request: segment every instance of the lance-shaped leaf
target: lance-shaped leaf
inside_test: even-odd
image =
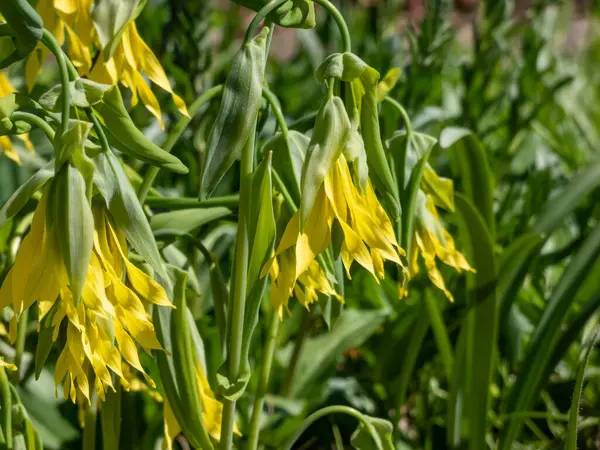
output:
[[[201,198],[209,197],[226,172],[241,154],[242,149],[251,134],[255,132],[255,125],[262,97],[262,89],[264,74],[264,65],[268,28],[264,28],[259,34],[244,45],[237,53],[226,81],[221,102],[217,116],[209,135],[206,153],[206,159],[203,169],[200,193]]]
[[[245,307],[244,329],[242,345],[242,371],[250,371],[248,356],[249,356],[250,344],[258,319],[261,301],[266,287],[268,277],[261,273],[263,268],[273,253],[276,231],[272,197],[271,154],[269,154],[258,167],[253,175],[253,182],[251,208],[249,224],[249,235],[251,247],[247,278],[247,297]]]
[[[200,448],[213,448],[203,421],[203,407],[202,390],[197,375],[198,356],[190,325],[185,292],[188,277],[186,273],[177,269],[173,270],[175,278],[173,297],[175,308],[172,312],[171,337],[173,360],[173,366],[179,395],[178,399],[185,414],[190,427],[194,432],[196,439],[204,444]]]
[[[312,0],[289,0],[277,8],[267,16],[269,20],[282,27],[299,28],[308,29],[314,27],[316,23],[314,5]],[[269,3],[269,0],[233,0],[234,2],[254,11],[258,12]]]
[[[99,117],[103,125],[109,141],[112,146],[124,153],[154,166],[165,168],[177,173],[185,174],[189,171],[184,164],[176,157],[163,150],[152,142],[136,127],[124,106],[118,87],[104,92],[103,99],[92,107]]]
[[[126,28],[131,22],[137,18],[146,3],[146,0],[100,0],[96,2],[92,15],[94,26],[98,36],[103,53],[104,60],[107,61],[113,54],[117,47]]]
[[[224,207],[215,207],[211,208],[193,208],[165,213],[158,214],[151,217],[150,222],[151,228],[155,234],[160,234],[183,235],[192,232],[201,226],[224,217],[231,215],[231,210]]]
[[[67,162],[56,175],[53,182],[51,199],[54,225],[59,243],[61,255],[67,272],[70,288],[74,298],[75,306],[79,302],[90,263],[94,234],[94,221],[90,205],[86,195],[86,185],[84,177],[78,169]]]
[[[302,229],[312,208],[318,193],[326,177],[333,169],[344,148],[351,129],[351,125],[342,100],[335,96],[326,100],[320,109],[315,122],[315,128],[307,152],[303,168],[301,184],[300,227]]]
[[[94,183],[104,199],[111,214],[119,228],[124,230],[128,241],[136,251],[162,278],[166,280],[167,276],[163,261],[158,250],[152,231],[142,207],[118,159],[110,152],[105,152],[97,155],[94,159],[96,170],[94,174]]]
[[[70,99],[73,105],[82,108],[87,108],[95,105],[102,101],[106,92],[119,88],[117,86],[98,83],[84,78],[78,78],[77,80],[69,82]],[[40,96],[39,103],[42,107],[50,111],[58,112],[61,108],[62,96],[62,85],[58,84]]]
[[[311,141],[309,137],[295,130],[289,130],[287,143],[282,133],[278,133],[266,142],[263,149],[265,154],[272,152],[272,163],[273,169],[278,173],[296,204],[300,203],[300,189],[302,170],[306,153]]]
[[[352,436],[350,442],[353,448],[357,450],[395,450],[392,439],[393,427],[389,421],[374,417],[363,415],[364,421],[359,422],[359,426]],[[369,431],[369,426],[373,432]]]
[[[43,23],[41,18],[27,0],[2,0],[0,3],[0,13],[8,23],[0,24],[0,36],[11,35],[14,48],[10,54],[6,55],[1,55],[0,65],[0,69],[7,67],[13,63],[25,58],[35,49],[43,34]]]
[[[0,227],[6,223],[10,219],[19,213],[36,191],[42,188],[48,180],[50,180],[54,175],[54,162],[52,161],[43,167],[33,175],[18,188],[6,202],[0,210]]]

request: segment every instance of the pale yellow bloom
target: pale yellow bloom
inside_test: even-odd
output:
[[[223,406],[216,398],[210,387],[201,365],[197,361],[195,367],[196,380],[200,393],[200,397],[202,404],[202,421],[205,428],[209,435],[219,442],[221,434],[221,422]],[[164,407],[164,438],[162,448],[172,450],[172,443],[176,437],[181,431],[180,427],[167,400],[165,398]]]
[[[0,136],[0,150],[8,157],[18,163],[21,161],[13,146],[9,136]],[[14,88],[4,73],[0,70],[0,98],[15,92]],[[33,146],[27,134],[17,136],[29,151],[33,151]]]
[[[280,312],[282,307],[286,305],[289,298],[295,290],[296,282],[306,280],[311,283],[304,283],[306,294],[298,296],[307,305],[316,299],[317,291],[331,296],[334,291],[326,277],[317,270],[316,256],[325,250],[331,242],[333,225],[336,221],[339,225],[343,236],[340,254],[348,277],[351,278],[350,270],[354,260],[374,275],[376,279],[384,277],[384,261],[391,261],[401,266],[399,255],[404,253],[397,243],[392,225],[376,196],[372,186],[368,182],[364,194],[355,186],[345,158],[342,154],[321,186],[302,232],[299,227],[299,212],[294,215],[287,226],[275,253],[277,263],[271,296],[274,307]]]
[[[125,29],[113,55],[106,62],[101,53],[92,67],[92,55],[102,51],[92,20],[91,13],[93,0],[39,0],[37,10],[44,21],[45,26],[58,40],[61,45],[67,40],[67,53],[80,74],[100,83],[111,84],[120,83],[132,91],[132,106],[136,105],[139,98],[163,127],[160,104],[144,78],[143,74],[152,82],[171,94],[176,106],[183,115],[189,116],[184,100],[174,92],[164,70],[157,58],[140,36],[133,20]],[[41,49],[28,60],[26,71],[27,85],[32,88],[41,64],[48,54],[47,50]]]
[[[418,261],[418,254],[422,256],[426,267],[428,276],[432,283],[443,292],[449,300],[453,302],[453,296],[446,287],[444,280],[436,264],[436,258],[459,271],[474,271],[460,252],[456,249],[454,241],[449,232],[443,227],[438,214],[433,196],[420,191],[418,201],[419,203],[413,237],[413,248],[410,255],[409,272],[409,279],[414,277],[419,272]],[[404,287],[400,287],[400,296],[406,296],[408,290]]]
[[[46,216],[48,192],[45,190],[34,214],[31,229],[21,244],[14,264],[0,289],[0,309],[12,304],[14,313],[9,329],[10,340],[15,342],[18,316],[37,301],[40,321],[53,309],[53,342],[57,339],[62,326],[66,333],[65,343],[56,365],[54,378],[57,385],[64,381],[64,396],[75,402],[77,398],[89,400],[90,388],[90,375],[94,375],[94,388],[102,400],[108,388],[113,388],[112,373],[120,378],[126,389],[129,384],[124,376],[122,362],[126,362],[145,376],[149,384],[155,385],[143,370],[138,353],[138,345],[147,351],[161,348],[147,309],[150,304],[171,306],[164,290],[159,284],[131,263],[126,256],[127,249],[124,235],[114,227],[103,208],[94,208],[94,246],[81,300],[76,308],[56,237],[56,223],[47,223]],[[127,274],[127,285],[122,281]]]

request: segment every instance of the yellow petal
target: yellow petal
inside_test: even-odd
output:
[[[17,369],[16,365],[15,365],[11,363],[7,363],[4,359],[0,358],[0,366],[12,371],[16,371]]]

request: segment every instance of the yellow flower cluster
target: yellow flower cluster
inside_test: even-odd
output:
[[[37,5],[37,10],[44,22],[45,27],[53,34],[61,45],[67,41],[68,55],[81,76],[85,76],[94,81],[107,84],[115,84],[120,83],[132,91],[132,106],[136,105],[139,99],[163,126],[160,106],[156,97],[148,85],[143,75],[166,91],[170,93],[178,109],[183,115],[188,116],[187,108],[181,97],[174,93],[166,74],[156,56],[139,35],[134,21],[130,22],[123,31],[120,41],[109,60],[104,60],[101,51],[98,35],[95,30],[91,15],[93,0],[40,0]],[[29,59],[26,66],[26,77],[28,88],[32,88],[42,63],[48,54],[48,50],[41,45]]]

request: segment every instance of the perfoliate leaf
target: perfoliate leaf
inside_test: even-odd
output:
[[[282,27],[299,28],[307,29],[314,27],[316,23],[314,5],[312,0],[289,0],[277,8],[267,16],[269,20]],[[257,12],[268,4],[269,0],[233,0],[234,2],[254,11]]]
[[[61,166],[71,159],[76,152],[83,152],[84,145],[92,126],[92,123],[76,120],[71,120],[69,123],[69,129],[64,133],[57,136],[54,143],[55,147],[55,153],[58,157],[55,161],[55,170],[57,173]]]
[[[94,174],[94,182],[104,199],[117,227],[125,231],[126,238],[136,251],[162,278],[166,279],[167,274],[146,216],[128,179],[118,159],[110,152],[104,152],[97,155],[94,159],[96,170]]]
[[[374,431],[375,437],[372,436],[364,422],[360,422],[358,427],[351,437],[350,443],[355,450],[395,450],[392,439],[393,427],[389,421],[374,417],[363,415],[364,419],[369,423]],[[379,441],[375,443],[374,438]]]
[[[57,231],[57,238],[59,242],[61,254],[68,276],[70,288],[74,298],[75,306],[79,302],[90,263],[94,234],[94,222],[91,207],[86,196],[86,184],[83,176],[72,164],[66,163],[56,175],[53,181],[51,198],[54,226]]]
[[[50,162],[34,174],[17,189],[7,201],[0,210],[0,227],[8,220],[16,215],[25,205],[36,191],[42,188],[46,182],[54,176],[54,162]]]
[[[102,101],[105,93],[113,89],[118,89],[117,86],[98,83],[84,78],[78,78],[77,80],[69,82],[70,98],[73,105],[78,107],[85,108],[93,106]],[[62,94],[62,85],[58,84],[40,96],[39,101],[41,106],[48,110],[57,112],[61,110]]]
[[[122,35],[128,25],[139,15],[147,0],[100,0],[96,2],[92,15],[94,26],[98,36],[103,53],[104,60],[107,61],[113,54],[117,46],[120,42]]]
[[[153,165],[168,169],[174,172],[184,174],[188,172],[187,168],[179,159],[163,150],[152,142],[136,127],[124,106],[119,88],[115,88],[105,91],[101,101],[95,104],[93,108],[103,125],[110,144],[120,151],[126,154]]]
[[[364,84],[373,86],[379,81],[379,73],[363,61],[353,53],[346,52],[344,53],[335,53],[330,55],[326,59],[316,71],[316,78],[321,83],[333,77],[345,82],[351,82],[358,79]]]
[[[263,28],[262,32],[247,43],[239,50],[234,59],[225,84],[223,95],[217,116],[209,135],[206,153],[206,158],[202,173],[200,193],[201,199],[210,196],[226,172],[239,157],[251,133],[255,133],[255,126],[262,96],[262,90],[264,74],[264,65],[268,28]]]
[[[301,184],[300,225],[301,229],[306,221],[325,178],[333,169],[344,148],[351,130],[351,124],[342,100],[335,96],[326,100],[319,111],[315,124],[315,128],[307,152],[303,168]]]
[[[13,63],[25,58],[35,49],[43,34],[43,22],[39,15],[27,0],[3,0],[0,3],[0,13],[7,23],[0,25],[0,27],[7,28],[10,33],[14,50],[8,54],[0,54],[0,69],[7,67]],[[4,32],[0,35],[6,36],[8,33]],[[9,46],[4,45],[5,52]]]

